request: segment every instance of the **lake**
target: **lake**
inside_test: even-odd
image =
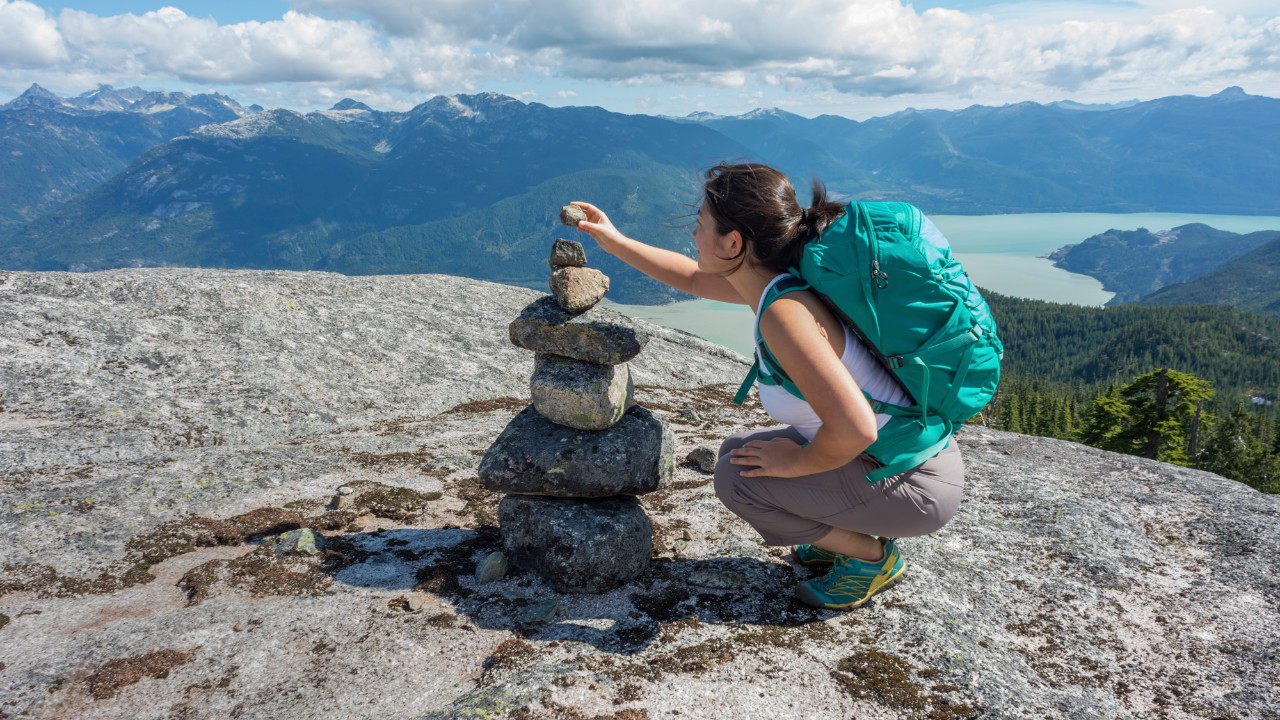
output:
[[[1109,229],[1130,230],[1141,228],[1163,230],[1191,223],[1203,223],[1222,230],[1243,233],[1265,230],[1280,230],[1280,217],[1158,213],[1113,214],[1101,213],[1040,213],[1030,214],[970,216],[940,215],[929,216],[950,241],[953,251],[977,286],[1006,295],[1088,306],[1103,306],[1112,296],[1095,279],[1056,268],[1043,256],[1065,245],[1077,243]],[[603,304],[630,316],[644,319],[659,325],[681,329],[748,355],[752,350],[752,316],[748,307],[700,299],[659,306],[619,305],[607,301]]]

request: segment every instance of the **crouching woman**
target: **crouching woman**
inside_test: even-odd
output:
[[[864,454],[889,416],[876,414],[863,392],[882,403],[910,404],[905,392],[862,342],[814,294],[806,290],[792,291],[765,305],[763,299],[797,262],[802,248],[844,213],[842,204],[828,201],[822,183],[814,182],[811,207],[802,208],[787,177],[767,165],[719,165],[707,171],[697,223],[692,233],[698,251],[697,261],[623,236],[600,209],[587,203],[577,203],[588,215],[578,228],[592,236],[602,248],[655,279],[696,296],[751,306],[766,346],[806,400],[800,400],[779,386],[759,385],[760,400],[777,427],[734,434],[723,442],[715,472],[715,490],[726,506],[754,527],[768,545],[791,545],[798,563],[829,568],[825,575],[799,584],[797,594],[806,604],[835,609],[857,608],[896,580],[906,569],[898,538],[928,534],[942,527],[954,515],[962,497],[964,469],[956,443],[912,470],[871,484],[865,476],[879,466]]]

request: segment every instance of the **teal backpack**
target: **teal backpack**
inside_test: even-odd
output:
[[[785,293],[808,289],[816,293],[863,342],[915,402],[910,408],[868,399],[875,412],[892,416],[865,453],[881,465],[866,476],[872,483],[916,467],[945,448],[953,432],[982,409],[995,394],[1003,351],[990,310],[941,236],[922,237],[923,213],[910,204],[897,202],[854,202],[822,235],[808,243],[792,276],[776,283],[764,297],[759,312]],[[757,361],[734,399],[740,405],[755,381],[781,386],[797,398],[804,398],[767,349],[756,324]]]

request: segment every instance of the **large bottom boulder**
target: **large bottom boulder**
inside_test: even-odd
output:
[[[569,593],[598,593],[623,585],[647,570],[652,552],[652,524],[636,497],[622,496],[594,499],[582,499],[519,495],[508,495],[499,504],[499,521],[507,555],[515,565],[532,570],[557,591]]]

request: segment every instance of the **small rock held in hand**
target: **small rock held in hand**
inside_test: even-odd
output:
[[[578,223],[586,219],[586,213],[580,208],[573,205],[567,205],[562,208],[560,215],[560,220],[565,226],[576,227]]]

